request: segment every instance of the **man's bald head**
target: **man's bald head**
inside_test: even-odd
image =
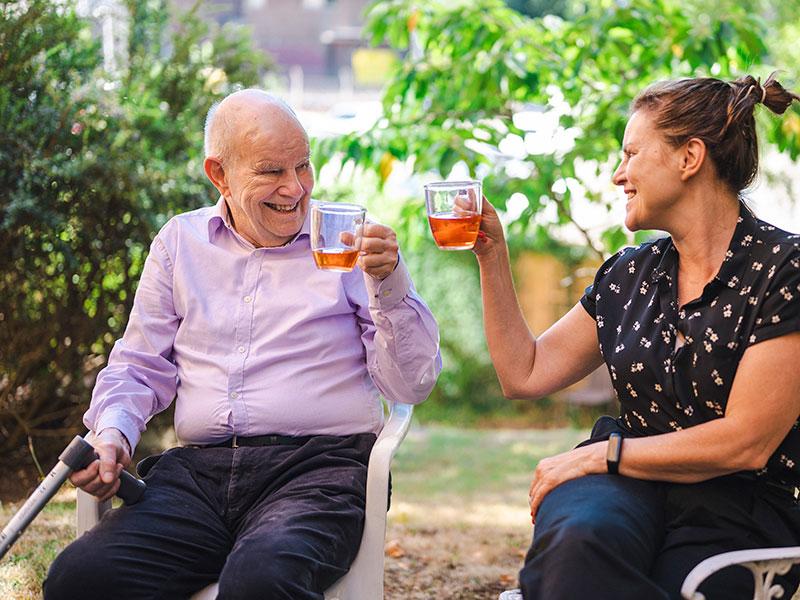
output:
[[[269,125],[279,127],[283,125],[295,126],[303,129],[295,113],[288,104],[278,97],[258,89],[246,89],[232,93],[219,102],[213,104],[206,117],[204,132],[204,151],[206,157],[212,156],[220,159],[224,164],[240,152],[241,142],[253,135],[256,129],[265,125],[265,120]]]

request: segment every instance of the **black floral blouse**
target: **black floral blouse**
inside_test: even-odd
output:
[[[669,236],[634,248],[625,248],[605,262],[580,302],[596,321],[601,352],[608,367],[622,410],[617,424],[633,436],[658,434],[689,427],[724,416],[731,386],[744,351],[753,344],[800,330],[800,238],[757,219],[742,202],[740,216],[729,248],[717,276],[706,285],[701,296],[679,308],[677,302],[678,253]],[[781,484],[800,485],[800,419],[758,475]],[[800,368],[800,356],[775,357],[786,362],[787,369]],[[678,330],[683,336],[683,345],[675,345]]]

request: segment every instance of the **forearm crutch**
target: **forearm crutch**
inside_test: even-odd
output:
[[[61,454],[57,463],[0,533],[0,560],[4,556],[46,504],[55,494],[72,472],[85,468],[98,457],[93,446],[81,436],[76,436]],[[120,485],[116,495],[127,504],[134,504],[140,499],[146,488],[145,482],[123,470],[120,475]]]

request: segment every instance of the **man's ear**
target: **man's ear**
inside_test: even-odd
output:
[[[684,144],[680,158],[681,180],[686,181],[690,179],[698,173],[704,164],[707,156],[707,148],[705,143],[699,138],[692,138]]]
[[[204,171],[210,181],[217,189],[222,196],[227,198],[230,194],[230,191],[225,171],[220,159],[216,157],[210,156],[205,158],[204,163]]]

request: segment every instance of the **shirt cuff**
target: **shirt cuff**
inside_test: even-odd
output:
[[[103,430],[109,428],[115,428],[122,432],[130,446],[130,451],[131,458],[140,439],[140,433],[139,429],[126,413],[114,411],[105,411],[97,420],[92,429],[95,433],[99,433]]]
[[[385,310],[390,309],[402,301],[408,294],[411,288],[411,280],[406,265],[400,256],[394,271],[381,281],[365,273],[364,274],[365,283],[369,298],[369,309]]]

